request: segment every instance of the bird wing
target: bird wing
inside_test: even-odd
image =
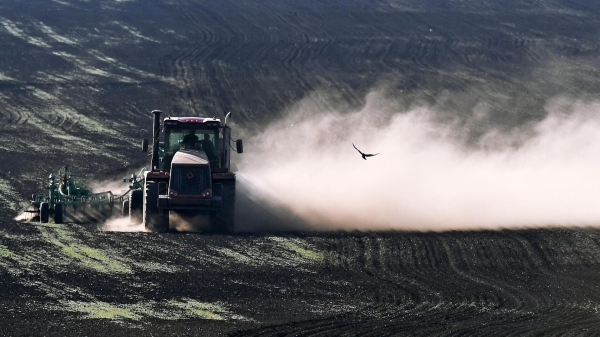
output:
[[[375,153],[377,154],[363,154],[368,157],[379,155],[378,154],[380,153]]]
[[[362,155],[364,155],[363,151],[362,153],[352,142],[353,147]]]

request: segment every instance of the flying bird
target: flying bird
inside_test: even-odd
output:
[[[363,159],[365,160],[368,158],[366,157],[371,157],[379,154],[380,153],[372,154],[366,154],[362,152],[352,143],[353,147],[361,154]]]

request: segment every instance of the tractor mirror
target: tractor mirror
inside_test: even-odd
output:
[[[236,140],[236,145],[237,153],[243,153],[243,143],[241,139],[237,139],[239,140]]]
[[[144,152],[148,152],[148,139],[146,138],[145,137],[142,141],[142,151]]]

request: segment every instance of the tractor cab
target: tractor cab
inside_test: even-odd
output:
[[[226,132],[219,119],[211,118],[185,117],[169,117],[164,119],[163,123],[164,129],[164,139],[161,150],[159,154],[159,170],[169,170],[173,157],[178,151],[183,150],[202,151],[208,159],[212,172],[218,172],[222,170],[227,171],[229,166],[229,146],[222,146],[229,143],[223,141],[224,137],[230,134]]]
[[[224,125],[220,119],[214,118],[188,117],[167,117],[162,122],[162,137],[161,135],[160,110],[153,111],[155,116],[153,131],[154,135],[152,140],[153,148],[152,152],[151,171],[169,171],[173,158],[178,151],[183,150],[195,151],[208,158],[211,171],[215,173],[230,173],[231,130],[227,123],[230,113],[226,115]],[[242,140],[236,140],[236,151],[241,154],[243,150]],[[143,139],[142,146],[142,151],[147,152],[149,144],[148,139]]]
[[[169,171],[173,157],[178,151],[183,150],[195,151],[207,157],[209,162],[211,171],[216,173],[220,172],[224,173],[229,171],[229,164],[231,144],[231,130],[227,124],[227,120],[228,114],[225,118],[225,124],[221,124],[221,120],[216,118],[186,117],[168,117],[163,120],[163,141],[159,141],[160,133],[160,121],[155,118],[155,136],[152,142],[156,145],[152,155],[152,171]],[[238,153],[242,153],[243,149],[242,140],[236,140],[236,149]],[[142,145],[142,151],[148,151],[148,140],[144,139]],[[155,115],[159,117],[160,111],[156,110]]]

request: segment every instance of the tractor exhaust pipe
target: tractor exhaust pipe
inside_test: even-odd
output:
[[[159,166],[159,157],[158,153],[159,147],[160,125],[160,116],[163,111],[157,110],[153,110],[152,113],[154,114],[153,137],[152,141],[153,143],[152,149],[151,170],[153,171],[157,171]]]

